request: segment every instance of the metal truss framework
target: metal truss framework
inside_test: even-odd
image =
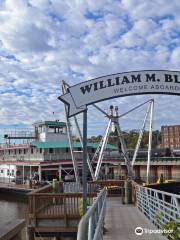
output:
[[[149,181],[149,175],[150,163],[151,153],[152,131],[152,121],[153,117],[154,101],[155,100],[151,99],[150,100],[143,103],[133,108],[125,113],[121,115],[118,115],[118,107],[115,107],[115,109],[112,105],[110,108],[110,113],[109,115],[101,109],[101,108],[94,104],[94,108],[95,107],[109,118],[108,126],[107,127],[104,136],[101,140],[93,159],[99,154],[97,165],[95,173],[95,178],[98,179],[102,162],[103,158],[103,153],[106,147],[107,141],[108,143],[108,138],[111,131],[110,130],[116,131],[118,139],[119,139],[121,147],[121,150],[127,167],[128,175],[128,179],[130,180],[134,177],[134,173],[133,168],[137,155],[143,135],[147,123],[149,120],[149,136],[148,151],[147,172],[147,184]],[[133,157],[132,161],[130,161],[128,154],[128,152],[120,126],[119,122],[119,118],[120,118],[139,108],[148,103],[149,103],[148,108],[146,112],[142,127],[140,131],[137,143]]]
[[[91,161],[89,155],[87,157],[87,161],[91,176],[93,180],[97,180],[99,176],[104,154],[104,151],[106,148],[109,136],[112,131],[117,133],[117,135],[121,148],[121,152],[123,155],[127,167],[128,177],[129,181],[134,178],[134,173],[133,168],[137,155],[143,135],[146,125],[147,121],[149,121],[149,138],[148,149],[147,172],[147,182],[148,184],[149,177],[150,163],[151,153],[152,131],[152,124],[154,105],[154,101],[155,100],[151,99],[143,103],[120,115],[118,113],[118,107],[110,106],[110,113],[108,114],[97,105],[93,104],[94,107],[106,116],[109,120],[108,124],[105,131],[104,135],[101,140]],[[120,118],[139,108],[148,103],[149,103],[141,129],[139,135],[137,143],[132,161],[130,161],[128,152],[120,126],[119,122],[119,118]],[[68,137],[69,141],[71,155],[72,159],[76,182],[79,182],[78,164],[75,158],[75,152],[73,148],[73,140],[72,136],[70,119],[68,118],[67,105],[65,105],[66,120]],[[73,116],[73,118],[79,137],[82,148],[83,146],[83,140],[81,131],[76,116]],[[64,81],[62,81],[62,90],[63,94],[67,93],[70,86]],[[95,174],[93,170],[92,164],[97,158],[97,164]]]
[[[67,105],[64,105],[65,109],[66,118],[67,130],[69,142],[71,155],[72,159],[73,165],[75,176],[76,182],[79,182],[79,177],[78,164],[75,158],[75,152],[73,148],[73,142],[72,133],[70,127],[71,126],[70,119],[68,117],[68,112]],[[82,133],[79,126],[78,121],[76,117],[77,116],[74,116],[72,117],[75,123],[76,128],[78,133],[81,145],[83,148],[83,140]],[[91,175],[92,179],[95,180],[94,173],[93,169],[91,164],[89,155],[87,153],[87,161],[88,165]],[[62,90],[63,94],[67,93],[70,86],[64,81],[62,81]]]
[[[141,142],[146,125],[146,124],[148,121],[148,116],[149,118],[149,136],[148,147],[147,170],[147,184],[149,183],[149,179],[150,165],[151,154],[152,142],[152,132],[153,124],[152,126],[153,120],[154,105],[154,101],[152,98],[149,102],[149,104],[146,112],[145,115],[141,130],[140,131],[136,147],[134,153],[132,161],[132,165],[133,167],[137,156],[137,155]]]

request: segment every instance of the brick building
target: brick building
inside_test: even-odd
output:
[[[179,147],[180,149],[180,125],[172,125],[170,126],[162,126],[161,129],[161,147],[164,148],[177,148]]]

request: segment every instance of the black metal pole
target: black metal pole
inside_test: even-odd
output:
[[[84,215],[87,211],[87,111],[86,109],[83,113],[83,167],[82,175],[83,191],[83,213]]]

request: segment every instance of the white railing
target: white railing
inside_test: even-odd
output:
[[[105,187],[98,195],[93,204],[89,208],[86,214],[82,217],[78,227],[77,240],[99,240],[103,239],[103,231],[105,214],[106,204],[107,191]]]
[[[165,226],[164,225],[170,221],[175,221],[176,223],[180,223],[180,195],[168,193],[163,191],[157,190],[151,188],[143,187],[139,185],[136,186],[137,205],[138,209],[148,217],[154,225],[161,229]]]

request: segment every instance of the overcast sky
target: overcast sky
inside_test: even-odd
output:
[[[96,1],[88,0],[0,0],[0,102],[0,127],[29,126],[35,121],[57,119],[64,120],[64,111],[63,104],[56,98],[61,95],[60,82],[63,79],[71,85],[104,75],[134,70],[153,69],[179,70],[180,62],[180,0],[174,0],[100,0]],[[155,100],[154,128],[158,128],[162,125],[169,124],[180,124],[180,98],[176,96],[166,96],[156,95]],[[142,96],[126,97],[104,102],[99,104],[103,109],[107,109],[109,105],[113,103],[119,107],[121,113],[148,99],[153,96]],[[89,134],[98,134],[103,132],[107,119],[91,107],[89,107]],[[122,119],[121,124],[123,129],[130,129],[137,128],[141,125],[145,107],[140,110]]]

